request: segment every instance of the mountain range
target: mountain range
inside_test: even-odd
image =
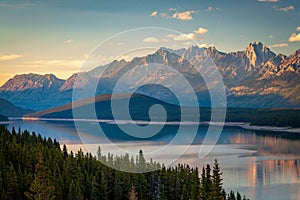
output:
[[[174,50],[162,47],[152,54],[134,58],[130,61],[120,60],[116,60],[104,66],[99,66],[90,71],[75,73],[66,80],[59,79],[53,74],[42,75],[34,74],[28,74],[16,75],[0,87],[0,98],[5,99],[22,108],[39,111],[67,104],[72,101],[72,90],[81,91],[86,87],[97,85],[96,92],[94,95],[105,94],[111,94],[119,79],[125,74],[127,79],[126,88],[137,87],[136,83],[143,83],[145,86],[138,88],[137,92],[143,94],[147,95],[166,102],[174,103],[174,94],[167,88],[159,85],[166,83],[163,71],[166,69],[160,68],[155,71],[155,75],[140,79],[136,75],[135,66],[141,65],[148,66],[154,63],[170,66],[182,74],[189,81],[197,95],[200,106],[210,106],[210,99],[207,87],[201,76],[195,68],[198,63],[206,63],[208,56],[214,62],[223,79],[226,90],[227,104],[230,107],[261,108],[296,107],[300,107],[300,49],[296,51],[289,56],[274,53],[266,46],[259,42],[252,42],[243,51],[231,52],[227,53],[219,51],[214,47],[202,48],[195,46]],[[77,92],[81,94],[76,100],[92,97],[84,92]],[[169,78],[167,85],[178,85],[178,80],[174,78],[172,83]],[[101,74],[102,74],[100,83],[97,82]],[[175,76],[175,74],[169,73],[168,76]],[[120,92],[126,93],[126,90]]]

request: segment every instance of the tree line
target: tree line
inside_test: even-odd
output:
[[[167,167],[151,160],[147,163],[141,150],[138,156],[134,158],[127,155],[118,156],[110,154],[106,155],[102,155],[100,147],[96,156],[94,156],[90,153],[84,153],[81,150],[74,154],[73,152],[68,153],[66,146],[61,149],[59,143],[54,139],[48,138],[44,138],[39,134],[13,129],[10,131],[4,126],[0,126],[0,199],[11,199],[15,200],[22,199],[37,199],[48,200],[52,199],[65,200],[108,200],[112,199],[121,200],[148,200],[152,199],[171,200],[184,199],[199,200],[239,200],[243,199],[239,193],[231,192],[227,194],[224,189],[222,183],[222,174],[217,160],[213,165],[211,170],[209,163],[199,175],[198,168],[192,168],[188,165],[184,165],[180,164],[174,167]],[[142,173],[130,173],[118,170],[125,168],[139,172],[141,170],[154,170],[154,171]]]

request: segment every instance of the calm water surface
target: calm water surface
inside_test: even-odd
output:
[[[225,127],[217,143],[212,150],[204,159],[200,159],[198,155],[207,127],[201,126],[193,143],[185,153],[177,162],[187,163],[191,166],[197,166],[201,168],[207,163],[212,163],[216,157],[221,165],[223,173],[224,185],[227,190],[237,190],[246,195],[251,199],[264,200],[300,200],[300,134],[281,134],[269,132],[263,132],[244,130],[240,128],[230,127]],[[153,151],[162,147],[169,143],[175,136],[178,126],[174,125],[165,126],[161,132],[146,141],[137,140],[120,131],[116,125],[107,123],[101,123],[101,126],[105,133],[100,134],[97,128],[100,124],[92,122],[81,122],[80,137],[79,137],[73,123],[65,121],[30,121],[14,120],[9,124],[9,128],[18,127],[39,133],[43,136],[48,137],[55,138],[62,144],[67,144],[69,150],[76,151],[81,148],[86,151],[95,152],[100,143],[103,153],[111,152],[115,154],[121,153],[116,147],[109,144],[105,139],[106,137],[119,147],[135,154],[139,149],[143,149],[147,158],[147,151]],[[153,159],[163,163],[176,158],[178,152],[186,147],[185,143],[192,135],[190,132],[191,126],[185,125],[183,129],[185,134],[175,143],[171,145],[172,150],[158,154]],[[85,141],[86,145],[82,145],[81,141]]]

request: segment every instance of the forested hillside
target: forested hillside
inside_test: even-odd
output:
[[[3,121],[8,121],[8,118],[5,116],[0,114],[0,122]]]
[[[233,200],[238,199],[242,199],[239,193],[232,193],[226,194],[222,185],[221,170],[216,160],[212,168],[208,164],[202,171],[202,175],[199,176],[197,168],[192,168],[187,165],[179,165],[175,167],[167,168],[155,162],[146,162],[141,150],[137,158],[131,158],[127,155],[122,156],[102,155],[100,149],[97,156],[93,156],[89,153],[85,154],[81,151],[75,153],[68,153],[66,147],[61,150],[60,145],[56,140],[48,139],[34,133],[30,134],[27,130],[21,133],[21,130],[9,132],[5,126],[0,126],[0,200],[11,199],[17,200],[20,199],[68,199],[72,200],[87,199],[91,200],[102,199],[138,199],[142,200],[146,199],[170,199],[174,200],[181,199],[212,199],[216,200],[227,199]],[[146,173],[130,173],[122,172],[106,166],[103,162],[107,162],[114,166],[116,169],[120,166],[126,166],[135,169],[145,168],[158,170]]]

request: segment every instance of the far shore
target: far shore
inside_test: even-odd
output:
[[[204,122],[191,122],[193,121],[187,122],[189,121],[183,122],[167,122],[151,121],[150,123],[147,121],[137,121],[123,120],[119,120],[97,119],[74,119],[52,118],[42,118],[16,117],[14,118],[9,118],[10,120],[14,120],[35,121],[65,121],[86,122],[96,122],[112,124],[154,124],[181,125],[213,125],[218,126],[235,127],[239,127],[247,130],[266,131],[277,132],[296,133],[300,133],[300,128],[283,127],[263,126],[250,125],[249,123],[241,122]]]

